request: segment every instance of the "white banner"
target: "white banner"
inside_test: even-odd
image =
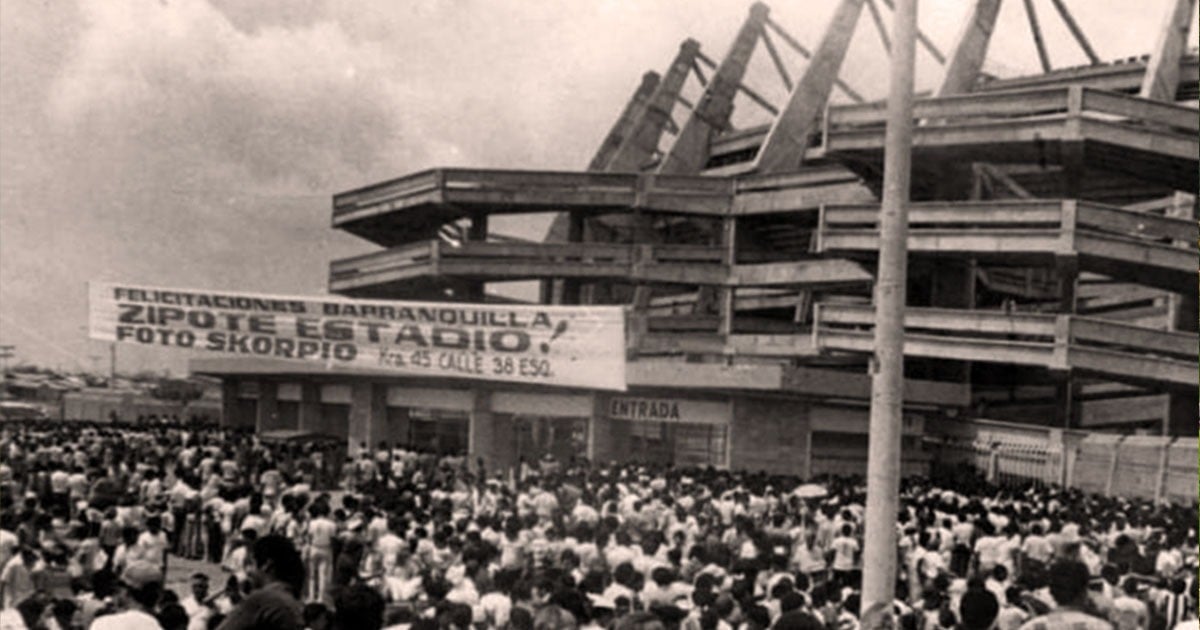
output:
[[[625,391],[625,331],[623,307],[512,305],[354,300],[335,297],[305,297],[172,289],[94,282],[89,284],[89,334],[92,339],[315,363],[327,368],[363,368],[430,377],[453,377]]]

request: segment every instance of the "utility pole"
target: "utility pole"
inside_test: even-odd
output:
[[[897,0],[895,5],[885,143],[883,193],[880,221],[880,249],[875,294],[875,351],[871,362],[872,376],[863,567],[862,628],[872,630],[895,627],[891,608],[895,593],[896,553],[895,519],[898,512],[903,402],[903,352],[907,273],[907,208],[910,192],[914,65],[917,0]]]
[[[8,360],[15,355],[15,345],[0,345],[0,384],[6,383],[7,376]]]
[[[108,384],[109,388],[115,388],[116,365],[117,361],[116,344],[115,342],[110,342],[109,347],[109,382]]]

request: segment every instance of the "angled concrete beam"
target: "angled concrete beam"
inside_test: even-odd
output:
[[[1191,19],[1197,12],[1197,0],[1175,0],[1169,9],[1158,34],[1155,48],[1149,60],[1140,90],[1138,95],[1144,98],[1170,102],[1174,102],[1180,74],[1180,61],[1188,45],[1187,37]]]
[[[642,81],[592,159],[588,166],[588,171],[600,171],[607,170],[608,165],[623,144],[628,141],[631,131],[635,130],[635,123],[644,116],[647,104],[655,91],[660,85],[660,76],[654,72],[648,72],[643,75]]]
[[[1059,13],[1062,19],[1075,39],[1090,61],[1091,65],[1099,65],[1101,61],[1088,40],[1082,29],[1078,24],[1062,0],[1051,0],[1053,5]]]
[[[738,91],[749,60],[759,39],[769,9],[765,4],[755,3],[737,35],[730,51],[718,67],[697,106],[691,113],[659,167],[658,172],[664,174],[692,174],[700,172],[708,160],[710,142],[716,134],[728,129],[733,108],[733,98]]]
[[[660,76],[654,72],[648,72],[643,75],[642,81],[587,166],[589,171],[605,171],[622,144],[634,130],[635,122],[644,116],[648,100],[660,83]],[[542,240],[546,242],[568,242],[571,230],[571,217],[569,213],[560,213],[555,216]]]
[[[946,58],[928,36],[919,28],[917,30],[917,40],[941,66],[946,64]],[[885,5],[894,12],[895,8],[893,0],[882,0]]]
[[[770,174],[793,170],[801,164],[817,119],[825,107],[835,83],[863,8],[864,0],[842,0],[826,30],[803,75],[792,91],[782,112],[775,120],[757,156],[757,172],[764,174]]]
[[[776,47],[770,37],[768,31],[764,28],[761,35],[763,42],[782,81],[789,92],[793,89],[793,83],[785,65]]]
[[[970,13],[953,49],[942,83],[937,92],[937,96],[948,96],[972,91],[984,61],[1002,0],[976,0],[975,5]]]
[[[631,125],[631,129],[604,169],[610,172],[636,172],[655,156],[663,132],[672,125],[671,112],[680,95],[682,87],[695,62],[700,43],[688,38],[681,45],[678,53],[663,78],[653,90],[636,120]]]
[[[1052,68],[1044,41],[1033,0],[1024,0],[1024,5],[1031,32],[1037,51],[1039,59],[1043,72],[1049,73]]]
[[[891,48],[890,38],[885,24],[880,11],[874,0],[868,0],[867,5],[871,16],[882,44],[884,50],[890,54]]]
[[[768,18],[765,22],[767,26],[784,40],[787,44],[806,59],[811,59],[813,53],[774,21]],[[852,100],[857,103],[865,102],[863,97],[839,77],[836,81],[836,85]]]

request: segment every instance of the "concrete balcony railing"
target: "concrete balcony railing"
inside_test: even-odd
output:
[[[1200,267],[1200,252],[1196,249],[1200,231],[1195,221],[1130,211],[1101,204],[1068,200],[1024,200],[1012,201],[916,203],[909,207],[908,250],[916,255],[960,256],[1033,265],[1052,265],[1059,259],[1077,259],[1079,269],[1162,289],[1180,291],[1194,287],[1196,270]],[[874,257],[879,245],[878,204],[846,206],[826,206],[821,210],[817,233],[816,252],[838,255],[866,254]]]
[[[1052,370],[1096,375],[1119,381],[1177,388],[1195,388],[1199,336],[1195,333],[1162,331],[1081,316],[926,308],[908,308],[905,316],[904,355],[914,357],[1036,366]],[[869,305],[835,305],[817,304],[814,310],[813,344],[821,352],[871,353],[874,346],[874,308]]]
[[[869,283],[873,276],[857,263],[840,259],[813,259],[790,262],[738,265],[723,264],[724,253],[720,248],[698,245],[641,245],[590,243],[525,243],[465,242],[457,246],[435,240],[406,245],[371,254],[333,261],[330,272],[330,291],[350,293],[420,278],[442,277],[473,281],[504,281],[571,278],[598,281],[736,287],[795,286],[838,286]]]
[[[960,163],[975,161],[1006,163],[1063,164],[1077,158],[1082,168],[1117,173],[1177,190],[1197,192],[1197,167],[1200,154],[1200,117],[1194,108],[1074,85],[1013,91],[980,93],[916,100],[912,116],[920,122],[913,130],[914,183],[935,179],[942,175],[935,162],[945,159]],[[882,103],[830,107],[823,122],[821,155],[842,160],[870,179],[882,172],[886,109]]]
[[[596,213],[639,210],[652,212],[715,216],[727,213],[734,193],[734,183],[732,179],[695,176],[664,176],[612,173],[462,169],[429,170],[335,195],[333,199],[333,226],[369,239],[378,239],[380,224],[418,228],[431,223],[441,224],[476,214],[550,212],[572,210]],[[393,239],[389,244],[397,244],[403,240]]]

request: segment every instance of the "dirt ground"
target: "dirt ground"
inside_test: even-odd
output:
[[[222,570],[219,565],[203,561],[193,560],[171,555],[168,560],[165,587],[174,591],[182,599],[190,593],[190,579],[193,574],[199,572],[208,576],[210,580],[210,592],[217,592],[223,587],[230,574]]]

